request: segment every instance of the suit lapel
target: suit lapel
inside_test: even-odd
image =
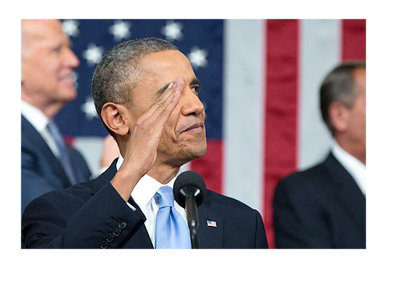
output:
[[[61,179],[64,186],[66,187],[70,185],[69,179],[68,178],[59,160],[58,160],[50,149],[48,145],[40,134],[30,123],[22,114],[21,116],[21,123],[22,133],[24,133],[28,136],[23,136],[25,137],[20,140],[24,140],[26,142],[22,142],[21,146],[26,145],[31,145],[32,148],[39,150],[44,159],[49,162],[49,165],[53,167],[53,170],[56,176]]]
[[[222,246],[223,238],[223,232],[224,222],[222,217],[214,212],[210,207],[212,201],[208,200],[206,195],[204,203],[198,208],[199,222],[199,247],[203,249],[207,249],[216,248],[221,249],[223,245]],[[207,191],[208,195],[210,193]]]
[[[336,194],[339,199],[346,210],[349,214],[354,220],[356,225],[360,227],[360,231],[365,234],[366,224],[366,200],[360,189],[355,181],[349,173],[345,169],[337,160],[331,153],[325,162],[325,164],[329,171],[331,177],[337,189]]]

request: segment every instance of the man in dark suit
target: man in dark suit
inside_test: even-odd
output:
[[[185,210],[175,202],[168,206],[172,226],[164,231],[158,231],[167,225],[159,221],[163,207],[161,191],[166,190],[166,196],[172,196],[172,186],[182,165],[196,158],[203,156],[206,151],[205,114],[204,107],[198,96],[199,82],[188,59],[172,43],[156,38],[148,38],[121,43],[106,53],[94,72],[92,83],[92,91],[97,111],[107,129],[117,141],[121,154],[108,170],[96,179],[61,191],[51,192],[33,201],[24,212],[22,233],[27,248],[187,248],[183,243],[171,243],[177,239],[185,239],[189,237]],[[203,204],[199,208],[199,248],[268,248],[264,226],[260,214],[242,203],[207,190]],[[174,231],[176,221],[183,222],[184,228],[180,228],[180,232]]]
[[[366,66],[362,61],[353,63],[344,63],[333,70],[325,79],[320,90],[320,105],[323,118],[334,138],[333,148],[325,161],[307,170],[293,174],[279,182],[276,188],[274,202],[274,223],[276,234],[276,248],[366,248],[366,205],[365,192],[366,158]]]
[[[22,44],[21,53],[21,188],[22,213],[27,204],[42,194],[56,189],[65,188],[77,182],[88,180],[90,176],[90,171],[82,155],[76,150],[66,145],[52,119],[66,103],[76,98],[76,92],[73,72],[80,62],[70,48],[69,38],[64,34],[60,21],[56,20],[21,20],[21,26]]]

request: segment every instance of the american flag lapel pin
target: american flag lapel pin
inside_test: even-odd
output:
[[[210,227],[215,227],[216,229],[217,225],[216,221],[208,220],[207,221],[207,226]]]

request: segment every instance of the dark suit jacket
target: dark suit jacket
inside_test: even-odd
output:
[[[71,184],[61,164],[50,149],[42,137],[38,132],[29,122],[25,117],[21,115],[21,203],[22,213],[29,202],[47,192],[55,190],[69,187]],[[72,164],[78,181],[85,181],[89,179],[91,174],[86,162],[80,153],[71,147],[67,146],[71,159]]]
[[[366,248],[366,200],[355,181],[333,155],[329,154],[326,160],[320,164],[303,172],[296,173],[282,180],[277,186],[273,203],[274,211],[274,225],[276,233],[276,248]]]
[[[22,233],[26,248],[154,248],[144,224],[146,218],[131,197],[129,202],[138,210],[134,212],[119,195],[110,183],[116,172],[116,159],[108,170],[97,178],[93,180],[73,186],[65,190],[48,193],[35,200],[27,207],[23,216]],[[263,222],[259,213],[238,201],[221,195],[208,190],[202,205],[198,208],[199,218],[199,248],[268,248]],[[216,227],[207,226],[207,220],[216,222]]]

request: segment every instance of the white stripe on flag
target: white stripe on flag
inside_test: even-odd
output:
[[[100,137],[82,136],[78,136],[80,137],[75,137],[73,144],[76,149],[81,152],[89,167],[91,171],[94,178],[98,176],[101,170],[100,167],[101,154],[103,152],[104,138]]]
[[[237,199],[262,212],[263,212],[263,146],[264,130],[263,123],[264,115],[264,72],[265,58],[264,54],[265,44],[265,20],[225,20],[224,55],[224,83],[223,87],[224,93],[223,108],[224,116],[223,120],[224,154],[224,194]]]
[[[303,169],[307,168],[321,161],[326,155],[331,144],[331,137],[322,119],[319,107],[319,88],[322,81],[325,76],[335,65],[339,63],[340,57],[341,46],[340,20],[302,20],[300,28],[300,46],[301,44],[299,83],[300,81],[299,106],[298,159],[298,168]]]

